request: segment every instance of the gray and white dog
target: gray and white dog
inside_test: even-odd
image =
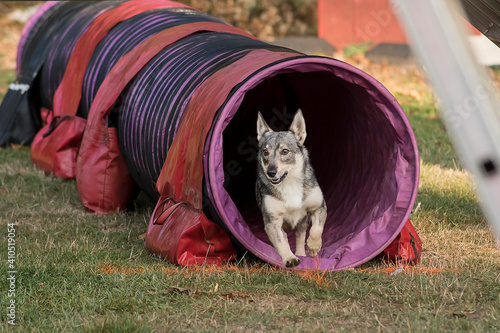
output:
[[[314,171],[310,163],[308,151],[303,145],[306,138],[305,120],[300,108],[296,113],[288,131],[274,132],[263,119],[262,114],[258,112],[257,129],[257,136],[259,144],[256,189],[256,198],[264,219],[265,230],[271,242],[282,259],[285,267],[295,267],[301,263],[297,256],[305,256],[305,246],[306,230],[311,220],[312,224],[307,242],[307,251],[310,257],[314,258],[320,250],[322,245],[322,234],[327,214],[326,205],[320,188],[316,179]],[[295,229],[296,235],[296,250],[294,255],[291,250],[285,230]]]

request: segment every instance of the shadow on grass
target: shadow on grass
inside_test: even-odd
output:
[[[422,105],[417,100],[406,100],[403,107],[411,124],[416,138],[421,160],[421,174],[419,190],[415,205],[420,205],[416,213],[412,214],[414,219],[421,218],[425,220],[440,221],[438,227],[460,228],[462,227],[484,225],[485,223],[470,176],[466,174],[454,148],[439,114],[434,104],[429,102]]]
[[[427,187],[420,187],[416,200],[417,206],[420,205],[418,210],[412,214],[415,219],[422,219],[435,221],[439,221],[439,225],[436,224],[435,228],[463,228],[471,226],[476,226],[485,225],[485,220],[478,203],[475,197],[461,195],[458,193],[443,192]]]
[[[456,169],[460,170],[463,168],[461,163],[458,159],[457,155],[439,115],[410,109],[407,113],[408,117],[413,129],[417,142],[421,159],[426,163],[438,165],[444,168]]]
[[[399,96],[398,100],[402,103],[414,132],[416,138],[421,160],[421,172],[419,189],[415,207],[419,207],[412,215],[413,219],[420,219],[431,228],[462,228],[485,225],[485,220],[481,210],[471,177],[468,173],[464,172],[464,168],[452,144],[435,103],[432,98],[422,102],[407,96]]]

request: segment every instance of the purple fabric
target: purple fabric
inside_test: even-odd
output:
[[[27,38],[31,30],[34,25],[43,14],[53,6],[60,1],[47,1],[40,6],[40,7],[35,13],[28,21],[25,25],[22,31],[18,45],[17,51],[16,62],[16,74],[19,75],[21,63],[22,52]]]
[[[224,133],[231,121],[238,121],[238,131],[246,134],[255,132],[256,110],[245,109],[245,96],[256,90],[261,94],[272,88],[271,78],[286,73],[297,90],[306,121],[308,136],[306,143],[328,206],[328,215],[319,262],[307,257],[301,258],[299,269],[318,269],[339,270],[359,265],[371,259],[385,249],[400,232],[409,216],[417,194],[419,174],[419,161],[416,141],[406,116],[399,105],[385,87],[367,74],[347,64],[332,59],[311,57],[285,61],[260,71],[239,87],[222,109],[205,147],[205,173],[211,201],[230,233],[247,249],[265,261],[282,266],[281,259],[268,240],[263,228],[262,218],[255,204],[237,205],[233,200],[235,192],[229,193],[221,184],[228,183],[227,160],[224,155],[230,153],[224,149],[224,138],[237,141],[241,139]],[[236,186],[241,191],[254,191],[247,183],[246,187]],[[294,235],[289,233],[293,250],[294,246]],[[327,76],[331,76],[332,86],[328,85]],[[294,81],[293,74],[303,75]],[[309,80],[304,77],[305,73],[312,75]],[[265,85],[265,89],[259,90],[259,85]],[[248,112],[249,116],[237,114]],[[238,159],[236,155],[228,158]],[[246,167],[241,163],[242,170]]]

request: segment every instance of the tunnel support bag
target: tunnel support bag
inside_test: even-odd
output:
[[[404,265],[415,265],[420,262],[422,247],[422,242],[410,220],[408,220],[400,233],[394,240],[379,256],[382,259],[392,263]]]

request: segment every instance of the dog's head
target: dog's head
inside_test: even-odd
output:
[[[293,176],[297,175],[297,171],[302,172],[304,154],[305,150],[303,146],[306,136],[305,121],[301,110],[299,109],[296,113],[288,131],[274,132],[268,125],[263,118],[260,112],[258,113],[257,128],[257,136],[259,144],[258,163],[260,163],[261,168],[266,176],[272,184],[277,185],[281,183],[287,176]]]

